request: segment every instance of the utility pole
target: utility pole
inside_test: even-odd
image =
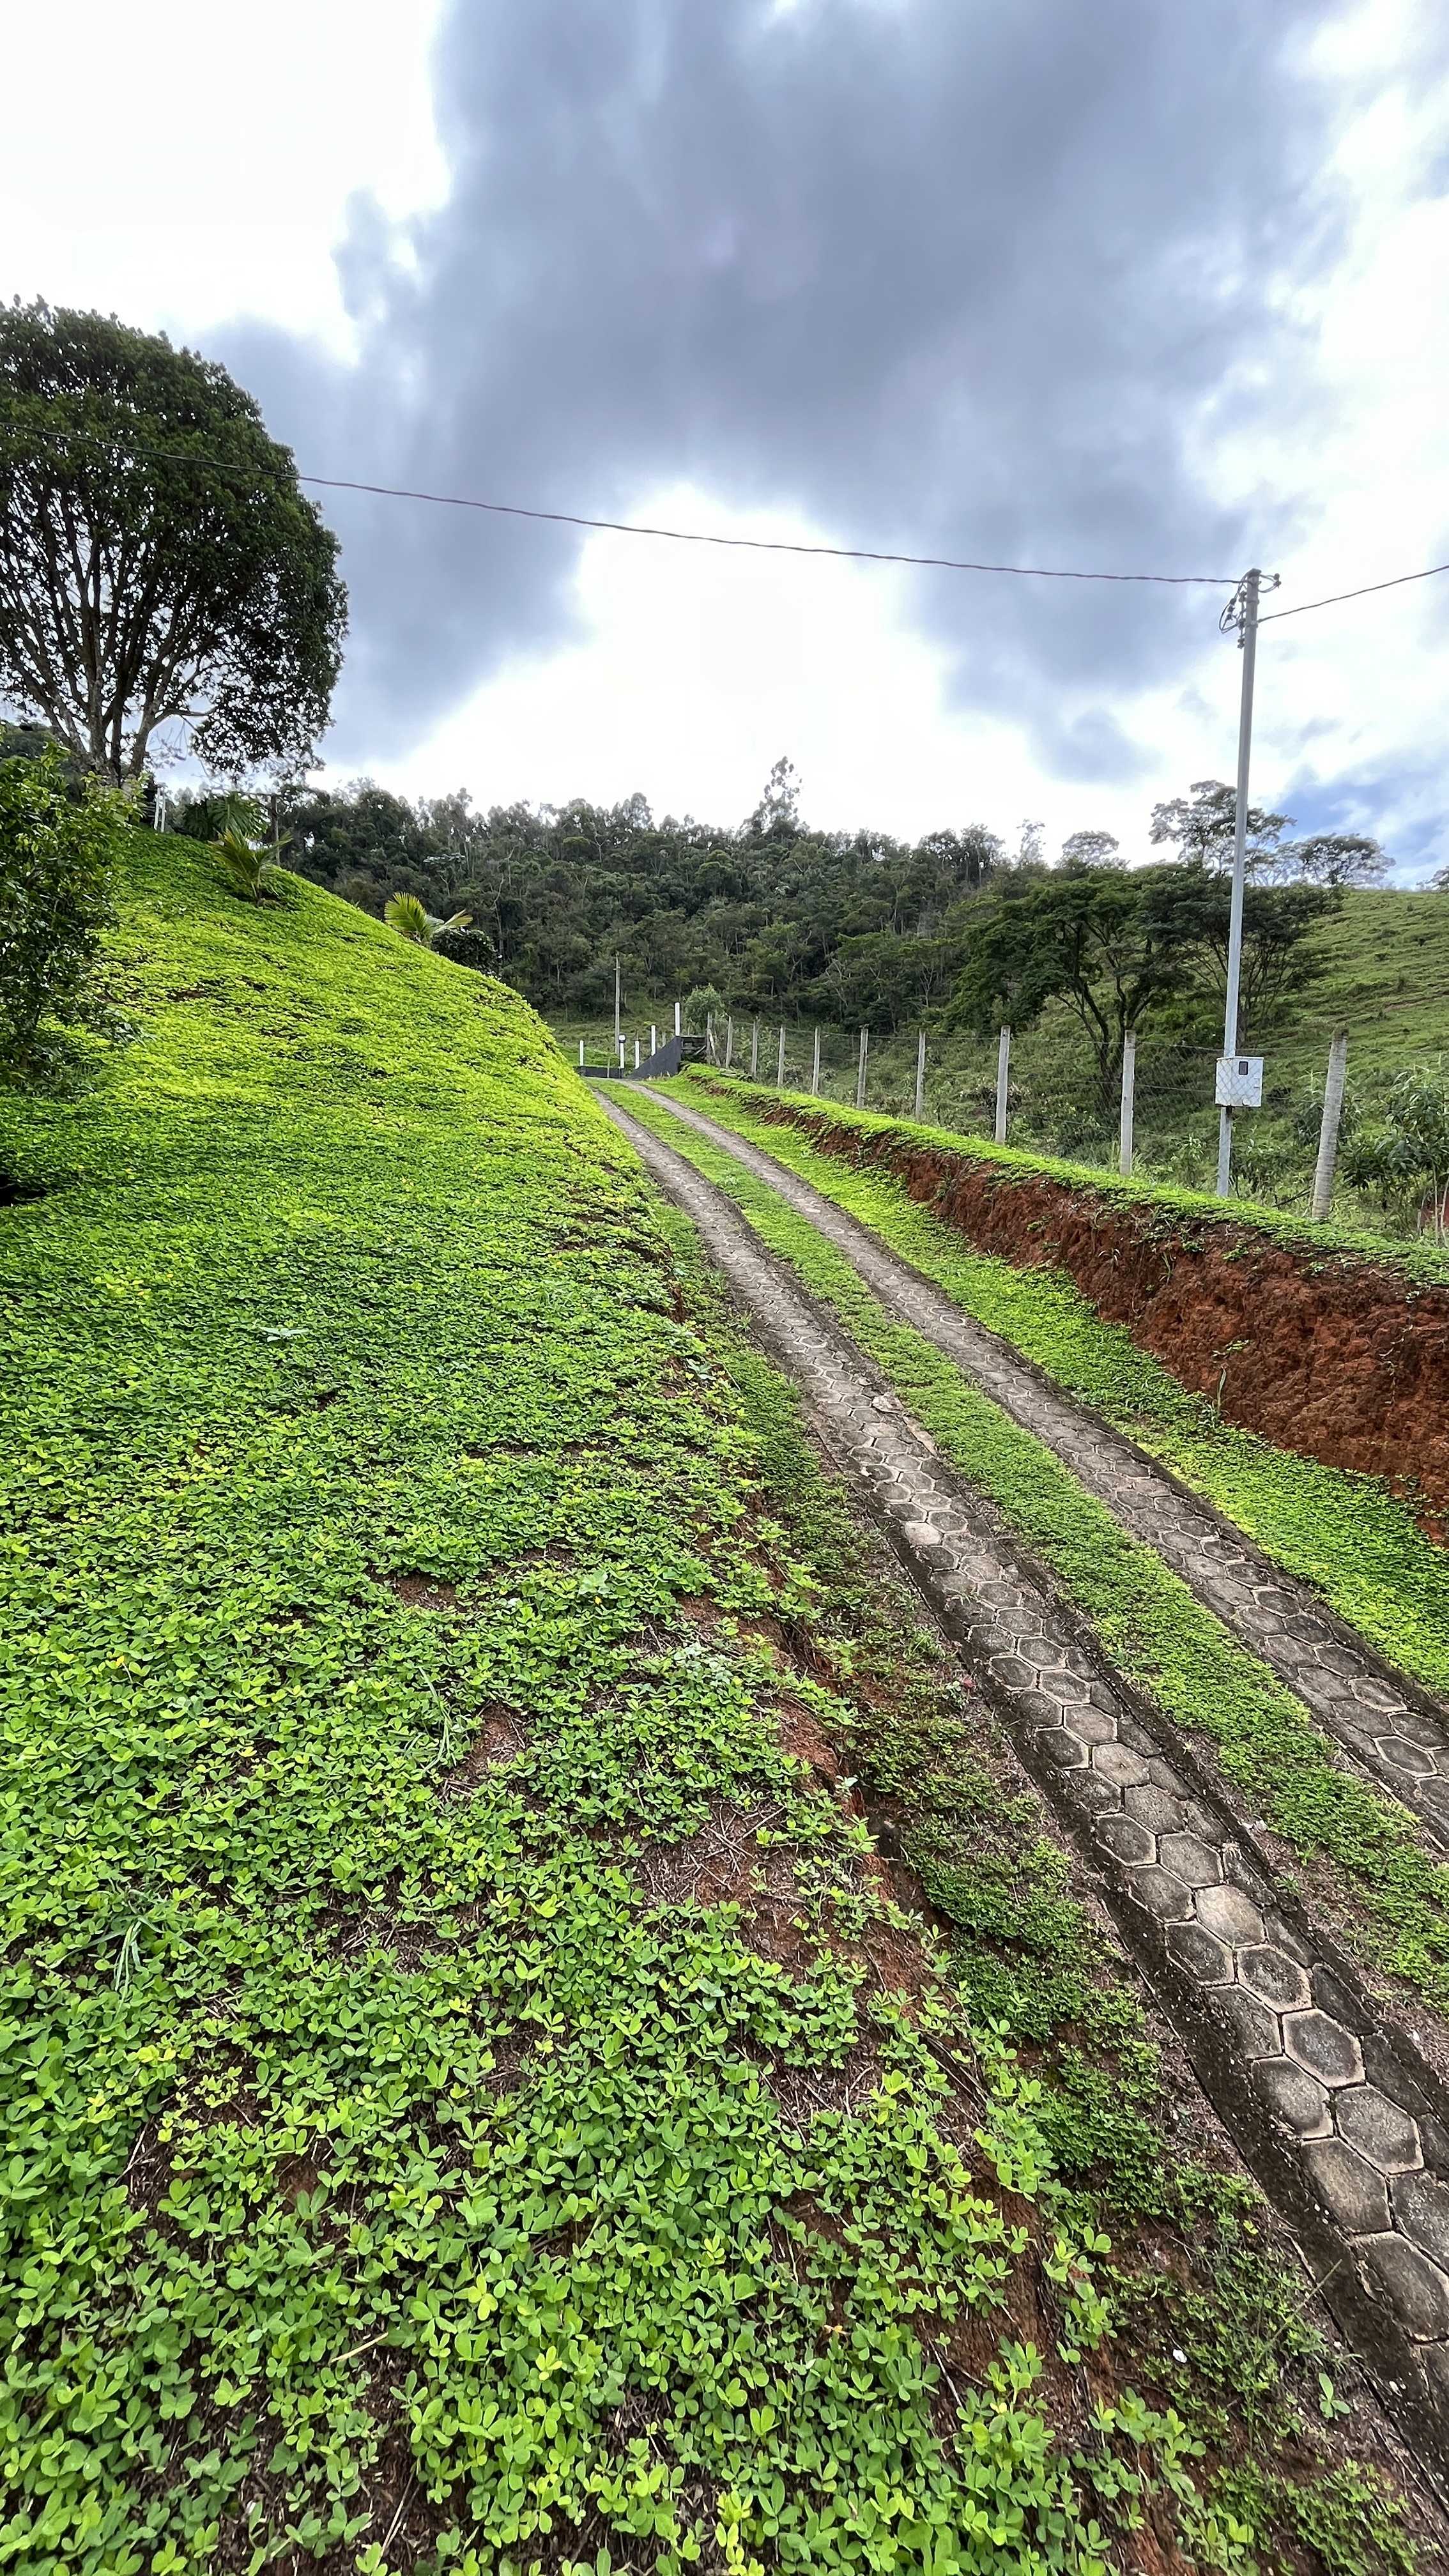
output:
[[[1219,622],[1224,633],[1236,626],[1243,657],[1236,795],[1234,853],[1231,899],[1223,1048],[1224,1058],[1233,1058],[1238,1052],[1241,954],[1248,796],[1255,662],[1261,570],[1255,567],[1247,572]],[[1221,1105],[1216,1195],[1227,1197],[1231,1188],[1232,1108]]]

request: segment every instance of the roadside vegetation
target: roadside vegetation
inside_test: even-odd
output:
[[[10,1612],[0,1637],[7,1913],[0,2543],[18,2576],[165,2576],[267,2566],[605,2576],[610,2569],[1102,2572],[1164,2556],[1207,2569],[1404,2571],[1414,2552],[1389,2484],[1351,2456],[1390,2457],[1253,2193],[1187,2153],[1153,2035],[1020,1782],[812,1461],[787,1392],[718,1311],[691,1247],[521,1002],[288,877],[253,903],[209,847],[137,833],[122,850],[109,975],[133,1025],[62,1090],[1,1091],[0,1398]],[[936,1936],[879,1867],[836,1745],[887,1802],[946,1931]]]

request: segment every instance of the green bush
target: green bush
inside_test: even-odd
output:
[[[98,1015],[90,981],[104,929],[112,920],[111,873],[129,827],[121,797],[88,779],[76,798],[60,757],[48,751],[39,758],[21,757],[0,761],[0,1071],[13,1075],[32,1069],[42,1051],[41,1028],[47,1018],[66,1024],[91,1021]]]

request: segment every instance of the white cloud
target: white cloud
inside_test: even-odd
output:
[[[5,292],[116,311],[125,319],[191,339],[238,313],[258,314],[346,349],[351,336],[332,258],[351,192],[366,187],[395,215],[434,200],[444,185],[428,90],[428,56],[441,0],[412,0],[405,11],[384,0],[250,0],[244,10],[197,7],[194,0],[138,0],[121,9],[104,0],[57,0],[7,19],[4,69],[11,104],[0,171],[0,280]],[[46,102],[45,113],[20,113],[21,102]]]

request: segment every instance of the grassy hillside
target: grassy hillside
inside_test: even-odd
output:
[[[1391,1073],[1410,1062],[1449,1056],[1449,893],[1388,890],[1349,890],[1340,912],[1317,931],[1315,943],[1329,970],[1285,1019],[1277,1047],[1286,1072],[1319,1072],[1324,1033],[1341,1024],[1350,1030],[1350,1066],[1360,1081]]]
[[[69,1098],[0,1097],[0,1167],[24,1193],[0,1209],[3,1867],[0,2549],[17,2576],[185,2576],[215,2569],[528,2571],[1075,2571],[1132,2565],[1403,2571],[1411,2551],[1390,2496],[1343,2448],[1376,2421],[1306,2315],[1302,2280],[1229,2163],[1191,2164],[1142,2002],[1002,1752],[824,1483],[786,1392],[717,1309],[690,1244],[523,1005],[300,883],[260,910],[227,898],[192,844],[137,838],[114,974],[141,1034],[87,1060]],[[855,1780],[925,1824],[918,1846],[951,1947],[902,1910],[869,1847]]]

